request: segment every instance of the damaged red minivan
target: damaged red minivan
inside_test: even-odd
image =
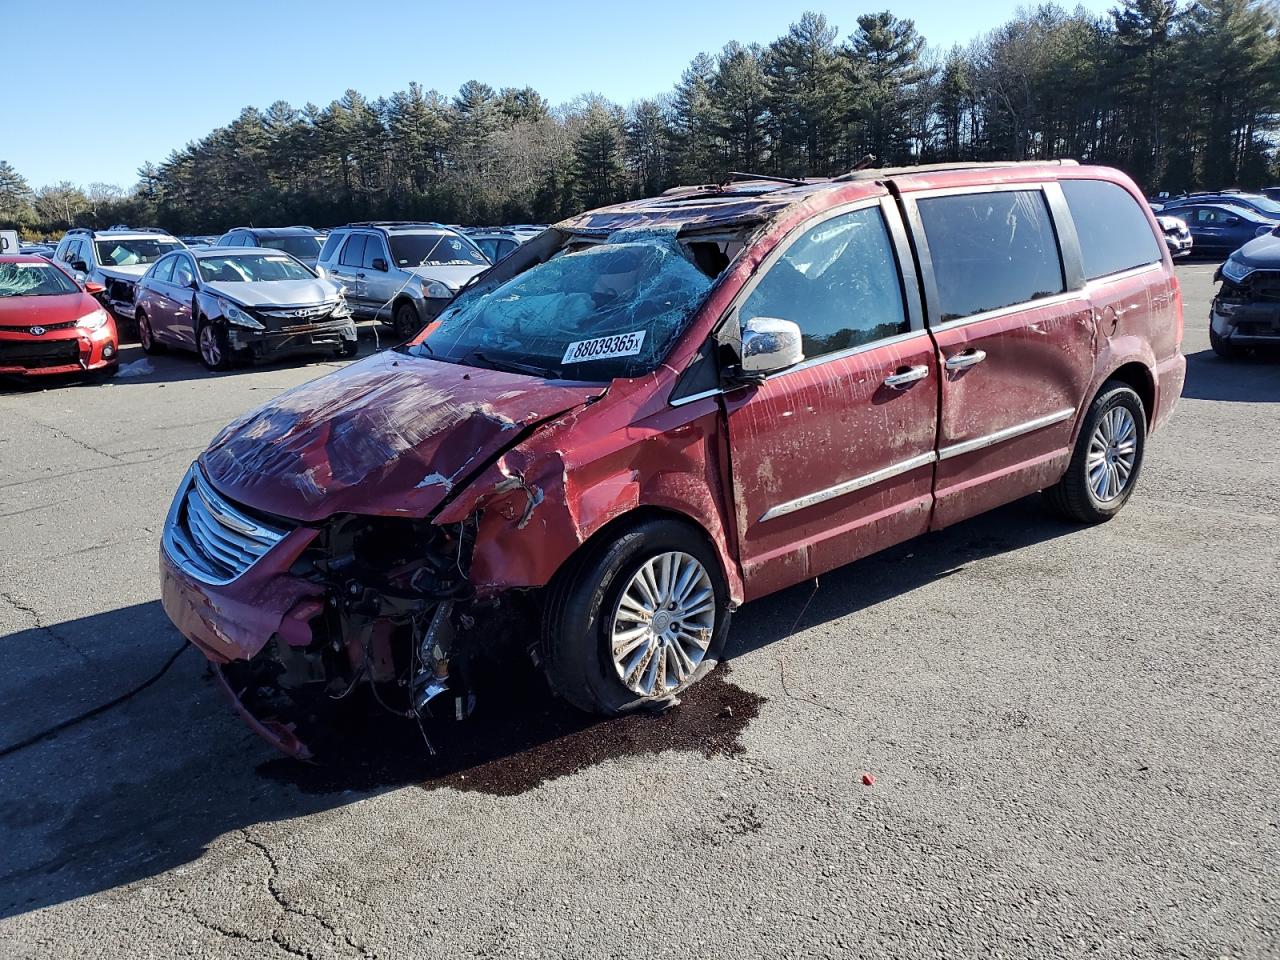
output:
[[[249,723],[284,751],[304,758],[325,723],[317,706],[362,687],[396,714],[467,713],[469,666],[482,656],[533,655],[557,693],[582,709],[608,714],[671,701],[720,659],[731,611],[742,603],[1039,490],[1062,514],[1088,524],[1113,517],[1134,491],[1148,434],[1169,416],[1183,387],[1181,296],[1159,227],[1133,183],[1115,170],[1063,162],[867,170],[820,182],[757,179],[686,189],[583,214],[554,226],[495,265],[408,343],[286,392],[224,429],[184,477],[165,524],[161,561],[164,607],[179,629],[207,654]]]

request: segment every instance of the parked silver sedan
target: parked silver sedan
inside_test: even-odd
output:
[[[341,285],[320,277],[294,257],[277,250],[261,248],[211,248],[181,250],[157,260],[137,283],[136,316],[141,346],[149,355],[169,347],[197,352],[208,370],[226,370],[239,360],[255,360],[297,353],[322,353],[352,356],[357,352],[357,331]]]

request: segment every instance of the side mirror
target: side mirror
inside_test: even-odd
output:
[[[84,285],[85,292],[90,295],[95,296],[99,295],[105,292],[105,286],[88,280]]]
[[[81,273],[88,273],[89,269],[86,263],[82,260],[74,260],[70,265],[72,269]]]
[[[742,372],[750,376],[762,376],[795,365],[804,359],[800,327],[796,323],[782,319],[763,317],[753,317],[742,327],[741,366]]]
[[[1224,220],[1227,225],[1233,226],[1237,225],[1241,223],[1241,217],[1230,215]]]
[[[381,258],[375,258],[372,262],[372,269],[382,272],[387,272],[389,268],[386,260]]]

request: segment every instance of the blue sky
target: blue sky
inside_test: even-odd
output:
[[[792,2],[788,0],[589,2],[472,2],[364,3],[327,0],[135,0],[77,18],[55,15],[49,4],[4,0],[0,61],[5,90],[0,97],[0,159],[8,160],[35,186],[65,180],[84,185],[95,181],[133,185],[136,169],[234,119],[244,105],[266,106],[278,99],[326,104],[352,87],[373,98],[404,88],[413,80],[452,96],[464,81],[475,78],[496,87],[532,85],[557,105],[590,90],[622,103],[667,91],[696,52],[717,50],[730,40],[768,42],[784,32],[806,8],[821,11],[847,36],[859,14],[889,7],[899,17],[911,17],[933,46],[964,43],[1006,20],[1020,4],[1015,0],[989,0],[980,4],[940,0],[869,0],[857,3]],[[1101,12],[1114,4],[1106,0],[1087,0],[1085,7]]]

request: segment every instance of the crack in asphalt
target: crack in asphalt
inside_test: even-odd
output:
[[[35,628],[49,635],[58,643],[76,655],[87,664],[91,662],[91,658],[72,641],[44,622],[39,612],[33,607],[18,599],[12,594],[6,591],[0,591],[0,598],[17,610],[26,614],[30,617]]]
[[[54,425],[45,422],[27,413],[33,423],[50,431],[60,438],[68,441],[87,451],[109,459],[118,463],[124,462],[117,456],[100,449],[87,442],[76,437],[64,430]]]
[[[266,889],[286,916],[292,915],[306,918],[316,921],[337,940],[339,939],[363,958],[372,956],[366,947],[357,943],[325,916],[299,907],[289,901],[279,888],[280,867],[275,857],[266,844],[252,836],[246,827],[239,831],[245,843],[260,852],[268,864],[269,870],[265,883]],[[279,938],[278,926],[272,933],[272,941],[294,954],[295,949],[285,945]],[[300,956],[310,956],[306,953],[296,953]]]

